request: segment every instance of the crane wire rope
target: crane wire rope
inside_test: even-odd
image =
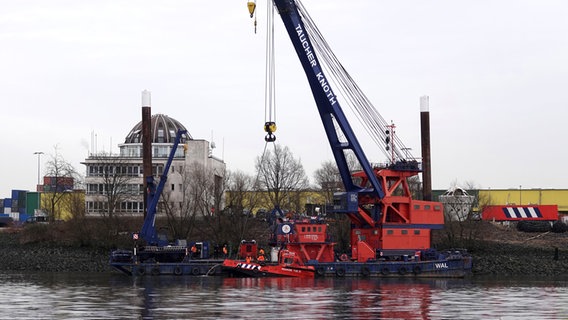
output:
[[[267,19],[265,65],[265,122],[264,129],[267,134],[265,137],[265,141],[270,142],[274,142],[276,138],[273,134],[276,130],[276,103],[275,80],[275,70],[274,37],[274,6],[271,4],[272,0],[267,0]]]
[[[274,30],[274,12],[275,10],[271,0],[267,0],[267,17],[265,67],[265,82],[264,91],[265,113],[265,119],[264,129],[267,134],[265,137],[265,145],[261,157],[257,160],[256,176],[253,183],[253,189],[260,187],[259,182],[264,170],[262,164],[266,160],[268,144],[272,142],[276,151],[276,146],[275,142],[276,138],[273,134],[276,130],[276,103],[275,80]],[[246,229],[246,224],[248,220],[248,215],[247,215],[241,231],[241,239],[244,238],[244,234]],[[256,30],[256,18],[255,20],[255,32]]]
[[[389,129],[389,125],[379,113],[339,61],[324,38],[300,0],[295,0],[302,20],[304,23],[308,36],[312,42],[316,54],[319,58],[321,66],[331,82],[333,82],[337,90],[336,95],[340,96],[352,111],[370,137],[379,147],[386,157],[394,162],[404,160],[405,156],[400,152],[403,150],[408,150],[397,136]],[[392,140],[393,147],[390,151],[385,148],[387,137]]]

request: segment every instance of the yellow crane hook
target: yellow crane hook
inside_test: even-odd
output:
[[[255,32],[256,34],[256,30],[257,24],[256,17],[253,15],[255,15],[256,3],[255,1],[249,1],[248,0],[247,5],[250,15],[250,17],[255,19],[254,22],[254,26]]]
[[[248,9],[250,14],[250,17],[253,18],[256,6],[256,5],[255,1],[249,1],[247,4]]]

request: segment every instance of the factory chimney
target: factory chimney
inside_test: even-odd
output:
[[[422,163],[423,196],[423,200],[432,201],[432,193],[431,170],[430,142],[430,134],[429,111],[429,97],[427,96],[420,97],[421,139]]]

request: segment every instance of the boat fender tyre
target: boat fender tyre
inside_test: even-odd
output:
[[[406,267],[401,267],[398,269],[398,273],[401,275],[405,275],[407,272],[407,271]]]
[[[182,273],[182,268],[180,266],[176,266],[174,269],[174,274],[177,275],[181,275]]]
[[[192,274],[196,276],[200,274],[200,271],[198,267],[194,267],[192,270]]]
[[[415,266],[413,269],[413,273],[417,275],[421,273],[422,272],[422,268],[419,266]]]
[[[387,275],[391,274],[390,273],[390,269],[387,267],[383,267],[381,270],[381,274],[386,276]]]
[[[153,267],[151,273],[151,274],[155,276],[160,275],[160,269],[157,265],[156,267]]]
[[[324,267],[318,267],[316,270],[316,275],[319,277],[324,277],[325,275],[325,271]]]
[[[137,270],[137,274],[141,276],[145,275],[146,271],[144,267],[139,267]]]
[[[340,257],[340,261],[343,261],[344,262],[349,260],[348,256],[346,255],[348,254],[343,253],[345,254],[341,254]]]
[[[337,268],[336,271],[336,275],[339,277],[344,277],[345,275],[345,269],[343,268]]]
[[[369,277],[370,275],[370,271],[369,267],[364,266],[361,271],[361,275],[364,277]]]
[[[258,274],[259,272],[259,268],[254,268],[253,271],[254,274]]]

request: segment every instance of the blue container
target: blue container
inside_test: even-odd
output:
[[[12,206],[12,199],[8,198],[7,198],[3,200],[4,208],[11,208]]]
[[[23,223],[24,222],[28,220],[29,217],[30,216],[24,213],[20,213],[19,216],[19,221]]]

